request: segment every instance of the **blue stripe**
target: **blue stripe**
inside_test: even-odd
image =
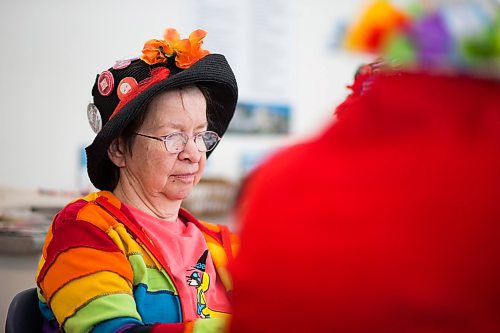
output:
[[[134,287],[134,296],[138,311],[142,318],[144,324],[161,323],[175,323],[182,322],[182,316],[179,298],[170,291],[163,291],[151,292],[147,291],[147,286],[144,284],[140,284]]]
[[[50,320],[55,319],[55,317],[52,311],[46,303],[42,302],[39,299],[38,304],[39,308],[42,315],[45,319]]]

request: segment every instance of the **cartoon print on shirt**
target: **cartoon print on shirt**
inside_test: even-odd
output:
[[[210,287],[210,278],[209,274],[205,272],[206,266],[206,261],[208,253],[208,250],[205,250],[194,267],[195,272],[192,272],[190,276],[186,276],[188,285],[192,286],[196,288],[197,308],[197,313],[200,318],[206,318],[227,316],[229,314],[213,310],[208,306],[206,298],[206,294]]]

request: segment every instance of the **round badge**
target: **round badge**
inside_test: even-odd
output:
[[[118,85],[117,94],[119,99],[122,100],[126,97],[125,96],[136,90],[138,88],[138,84],[136,80],[132,77],[127,77],[123,79],[122,79]]]
[[[119,60],[113,65],[113,69],[119,70],[117,69],[123,69],[127,67],[131,64],[131,60],[127,59],[128,60]]]
[[[99,75],[98,80],[98,89],[101,95],[104,96],[109,96],[113,90],[114,86],[114,79],[112,73],[108,71],[104,71]]]
[[[102,126],[102,119],[100,113],[98,109],[93,103],[89,103],[87,109],[87,115],[89,123],[93,131],[97,134],[101,130]]]

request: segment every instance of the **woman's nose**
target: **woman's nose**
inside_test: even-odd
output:
[[[198,162],[200,159],[203,153],[199,151],[195,142],[194,137],[188,139],[186,144],[183,150],[179,154],[179,159],[183,160],[188,159],[192,161],[193,162]]]

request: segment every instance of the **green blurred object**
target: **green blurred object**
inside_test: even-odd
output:
[[[419,18],[425,15],[425,11],[421,3],[419,2],[412,2],[407,8],[407,14],[414,18]]]
[[[411,65],[417,63],[417,54],[415,48],[413,44],[409,38],[402,34],[396,34],[390,41],[386,46],[384,52],[386,59],[399,65]]]
[[[464,55],[468,58],[474,58],[485,59],[492,58],[500,56],[500,14],[496,20],[494,25],[489,27],[480,35],[465,39],[463,43],[463,47]]]
[[[463,61],[471,67],[489,67],[492,72],[500,72],[500,15],[497,15],[496,19],[493,25],[489,26],[482,34],[466,39],[460,44],[460,51],[463,57]]]

